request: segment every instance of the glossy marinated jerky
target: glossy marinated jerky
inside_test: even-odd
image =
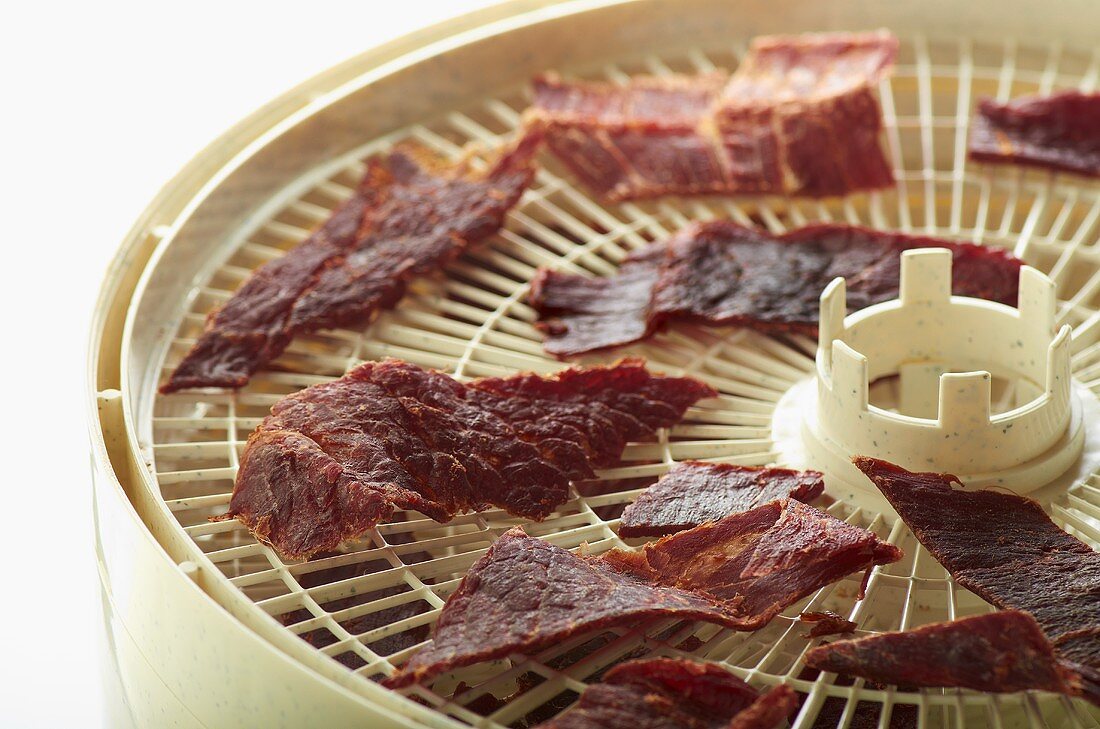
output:
[[[917,538],[952,575],[958,583],[999,608],[1027,612],[1035,618],[1061,658],[1074,666],[1084,679],[1084,692],[1095,702],[1100,701],[1100,554],[1053,523],[1037,502],[1017,495],[990,490],[966,491],[951,487],[958,480],[949,474],[913,473],[879,459],[858,457],[855,464],[874,482]]]
[[[883,633],[853,640],[839,641],[814,648],[805,655],[806,665],[811,668],[868,679],[879,683],[908,685],[918,687],[955,687],[1001,693],[1037,689],[1072,695],[1080,694],[1080,676],[1060,661],[1039,625],[1029,614],[1018,611],[1003,611],[922,626],[911,631]]]
[[[731,464],[687,461],[677,464],[623,511],[618,532],[623,537],[662,536],[693,527],[779,499],[792,498],[804,502],[810,502],[824,491],[822,474],[812,471],[796,471],[787,469],[743,466]]]
[[[566,82],[552,75],[536,79],[528,123],[544,131],[551,151],[596,194],[613,201],[677,194],[784,194],[822,197],[893,185],[892,171],[879,142],[882,126],[881,111],[870,87],[890,72],[897,52],[897,40],[887,32],[859,34],[812,34],[758,38],[732,79],[719,72],[693,76],[637,77],[624,85],[588,82]]]
[[[616,275],[609,277],[588,277],[541,268],[533,279],[528,300],[541,316],[537,326],[546,336],[545,348],[550,353],[564,356],[603,349],[644,339],[653,333],[659,324],[649,313],[649,306],[667,248],[664,243],[657,243],[631,254],[620,266]]]
[[[871,87],[891,72],[898,50],[898,40],[888,32],[843,33],[764,37],[755,40],[715,107],[714,122],[728,162],[733,192],[799,195],[817,197],[843,195],[857,191],[891,187],[894,183],[891,165],[879,141],[883,127],[881,110]]]
[[[622,571],[648,580],[689,590],[700,590],[737,605],[737,614],[743,621],[743,629],[754,630],[763,627],[788,606],[847,575],[899,560],[903,553],[899,548],[883,541],[870,531],[845,523],[813,507],[790,499],[767,504],[662,538],[635,551],[612,550],[601,556]]]
[[[542,520],[569,497],[569,481],[594,477],[592,468],[616,464],[627,441],[653,437],[657,429],[677,423],[691,403],[717,393],[697,380],[651,375],[639,360],[625,360],[613,366],[569,369],[551,377],[523,374],[505,378],[485,378],[462,384],[447,375],[396,360],[366,363],[339,379],[283,397],[251,436],[243,454],[228,513],[222,519],[239,518],[254,535],[288,558],[303,559],[359,536],[400,509],[415,510],[443,523],[462,512],[496,506],[519,516]]]
[[[533,158],[540,139],[532,134],[502,153],[483,171],[475,171],[465,162],[451,164],[419,148],[405,146],[369,160],[364,178],[352,196],[314,234],[279,258],[259,267],[224,305],[209,314],[203,333],[163,386],[162,393],[199,387],[243,387],[255,372],[283,352],[295,336],[321,329],[362,325],[380,310],[391,308],[403,297],[409,280],[438,270],[470,246],[494,234],[531,181],[534,171]]]
[[[614,201],[676,193],[684,195],[728,192],[725,153],[714,134],[703,129],[727,79],[724,73],[694,76],[638,77],[625,86],[605,83],[565,81],[550,74],[533,81],[534,104],[526,114],[527,125],[542,130],[549,149],[584,184],[605,200]]]
[[[630,257],[622,264],[633,285],[630,296],[623,296],[616,276],[603,285],[573,274],[544,274],[529,301],[539,313],[547,352],[563,357],[629,344],[647,336],[671,322],[685,321],[709,325],[739,325],[767,333],[791,332],[816,335],[821,292],[836,277],[846,278],[849,309],[855,310],[898,297],[901,251],[917,248],[944,247],[953,252],[953,292],[958,295],[987,299],[1015,306],[1021,262],[1003,249],[838,224],[815,224],[778,236],[727,221],[690,224],[664,243],[663,257],[653,245]],[[650,280],[654,281],[647,301],[641,288]]]
[[[582,557],[526,534],[517,526],[500,537],[483,557],[472,566],[445,605],[433,632],[433,641],[415,655],[384,683],[393,688],[426,681],[456,668],[507,656],[512,653],[531,653],[579,633],[661,617],[672,617],[702,620],[736,628],[741,620],[718,598],[636,578],[618,571],[602,557]]]
[[[687,729],[774,729],[787,719],[797,705],[796,694],[788,687],[780,684],[763,695],[727,671],[715,665],[679,659],[659,658],[627,662],[611,668],[601,682],[587,687],[574,706],[549,721],[539,725],[539,729],[668,729],[672,727]]]
[[[508,531],[469,571],[443,609],[429,645],[417,653],[386,684],[393,688],[426,681],[453,669],[518,653],[531,653],[581,633],[663,617],[704,620],[738,630],[758,630],[783,609],[809,593],[848,574],[899,559],[902,552],[871,534],[797,502],[774,502],[754,510],[662,539],[638,551],[613,550],[596,557],[581,557],[524,533],[519,527]]]
[[[835,634],[851,633],[856,629],[857,624],[832,611],[811,611],[800,613],[799,620],[811,624],[809,632],[803,637],[812,638]]]
[[[978,112],[971,125],[969,144],[969,158],[983,162],[1010,163],[1070,172],[1100,178],[1100,94],[1075,91],[1065,91],[1053,95],[1024,97],[1003,104],[987,99],[980,102]]]

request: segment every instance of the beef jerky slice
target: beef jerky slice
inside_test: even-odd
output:
[[[550,378],[524,374],[506,378],[486,378],[463,384],[446,375],[396,360],[361,365],[342,378],[283,397],[250,437],[243,454],[228,512],[222,519],[238,518],[260,539],[288,558],[303,559],[358,536],[399,509],[413,509],[443,523],[461,512],[496,506],[520,516],[542,520],[567,499],[571,480],[594,477],[592,468],[616,464],[627,441],[654,437],[656,429],[676,424],[690,404],[717,393],[697,380],[651,375],[639,360],[625,360],[613,366],[566,370]]]
[[[457,668],[518,653],[529,654],[581,633],[662,617],[704,620],[738,630],[758,630],[786,607],[813,591],[852,572],[901,558],[900,551],[871,534],[797,502],[777,502],[660,540],[637,551],[613,550],[596,557],[580,557],[544,541],[527,536],[519,527],[508,532],[474,565],[444,606],[430,644],[412,657],[387,683],[391,688],[421,682]]]
[[[633,286],[628,297],[617,277],[595,280],[571,274],[543,273],[529,300],[542,319],[539,324],[546,337],[544,347],[549,353],[563,357],[629,344],[653,333],[667,323],[681,320],[710,325],[742,325],[767,333],[790,332],[816,335],[820,294],[835,277],[845,277],[851,311],[898,297],[901,251],[917,248],[940,247],[953,251],[953,292],[957,295],[987,299],[1015,306],[1021,262],[1004,249],[839,224],[814,224],[779,236],[727,221],[690,224],[663,244],[665,256],[658,256],[653,245],[627,258],[622,267]],[[654,281],[647,300],[643,294],[644,281]]]
[[[915,536],[961,585],[1001,609],[1025,611],[1035,618],[1061,658],[1074,665],[1085,681],[1084,691],[1094,700],[1100,699],[1100,554],[1053,523],[1037,502],[1020,496],[991,490],[965,491],[951,486],[959,481],[950,474],[914,473],[875,458],[857,457],[855,463],[882,492]]]
[[[886,187],[893,183],[892,172],[879,143],[881,112],[870,87],[890,72],[897,52],[897,40],[884,32],[863,34],[829,34],[758,38],[732,79],[719,72],[693,76],[637,77],[624,85],[590,82],[569,82],[550,75],[533,81],[534,104],[527,114],[528,124],[544,131],[551,151],[585,184],[602,198],[615,201],[671,194],[787,194],[813,196],[842,195],[856,190]]]
[[[620,266],[616,275],[609,277],[588,277],[541,268],[533,279],[528,297],[529,303],[539,312],[540,320],[536,326],[546,335],[545,348],[550,353],[563,356],[599,350],[644,339],[655,331],[657,322],[647,314],[662,262],[666,256],[667,246],[664,242],[651,245],[630,255]]]
[[[540,141],[532,134],[502,153],[483,171],[475,171],[466,163],[451,164],[419,148],[402,147],[368,161],[365,176],[353,196],[308,238],[280,258],[260,266],[224,305],[209,314],[203,333],[160,390],[166,392],[199,387],[242,387],[253,373],[279,355],[296,335],[327,328],[362,325],[379,310],[393,307],[403,296],[409,279],[436,271],[470,246],[494,234],[534,176],[533,157]]]
[[[1010,163],[1064,171],[1100,178],[1100,93],[1085,93],[1078,91],[1066,91],[1052,95],[1019,98],[1002,104],[988,99],[981,101],[970,131],[969,154],[971,159],[985,162]]]
[[[736,613],[744,622],[744,629],[754,630],[763,627],[786,607],[845,576],[899,560],[903,553],[871,532],[839,520],[811,506],[790,499],[773,502],[662,538],[635,551],[612,550],[601,556],[622,571],[632,573],[646,580],[670,584],[683,589],[704,591],[736,605]]]
[[[864,678],[875,682],[923,687],[956,687],[1001,693],[1037,689],[1073,695],[1080,693],[1080,677],[1060,661],[1039,625],[1029,614],[1019,611],[1002,611],[952,621],[926,625],[910,631],[884,633],[853,640],[839,641],[812,649],[806,655],[806,666],[815,669]]]
[[[618,533],[625,537],[662,536],[717,520],[730,514],[747,511],[759,505],[779,499],[791,498],[808,503],[824,491],[822,474],[812,471],[803,472],[779,468],[752,467],[729,464],[687,461],[676,465],[628,506],[623,513]]]
[[[843,33],[764,37],[756,39],[716,105],[714,124],[730,165],[730,174],[735,192],[783,194],[822,197],[893,186],[892,169],[879,141],[883,126],[881,110],[871,87],[891,72],[898,50],[898,40],[886,31],[870,33]]]
[[[399,673],[386,680],[386,686],[397,687],[424,681],[460,667],[503,657],[516,652],[533,652],[579,633],[665,616],[703,620],[737,628],[741,622],[720,599],[706,594],[690,592],[623,573],[602,557],[582,557],[526,534],[517,526],[503,535],[469,571],[445,605],[436,624],[432,642],[411,657]]]
[[[605,200],[616,201],[671,194],[702,194],[728,191],[725,154],[715,135],[702,129],[728,78],[723,73],[713,73],[696,76],[638,77],[626,85],[591,82],[564,81],[552,74],[533,80],[533,105],[526,114],[527,124],[544,132],[548,148],[582,183]]]
[[[811,626],[808,633],[802,637],[813,638],[836,634],[851,633],[856,629],[857,624],[832,611],[811,611],[800,613],[799,621],[810,623]]]
[[[549,721],[539,725],[539,729],[667,729],[673,727],[685,729],[774,729],[787,719],[797,705],[796,694],[786,685],[779,685],[763,695],[727,671],[715,665],[679,659],[659,658],[626,662],[611,668],[601,682],[588,686],[574,706]]]

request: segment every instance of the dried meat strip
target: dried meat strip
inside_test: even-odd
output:
[[[1040,626],[1030,614],[1015,610],[997,612],[951,621],[926,625],[910,631],[884,633],[853,640],[838,641],[812,649],[806,655],[806,665],[811,668],[868,679],[879,683],[908,685],[918,687],[955,687],[1001,693],[1036,689],[1071,695],[1081,694],[1080,675],[1060,661]]]
[[[527,114],[528,125],[544,131],[550,150],[588,187],[605,199],[616,201],[672,194],[784,194],[822,197],[891,186],[894,177],[879,140],[882,124],[881,111],[870,87],[890,72],[897,53],[897,40],[885,31],[873,33],[813,34],[756,38],[743,62],[731,79],[718,72],[694,76],[636,77],[624,85],[590,82],[566,82],[555,76],[544,76],[533,81],[534,104]]]
[[[614,277],[587,277],[541,268],[532,281],[528,301],[539,313],[541,320],[536,326],[548,336],[545,345],[548,352],[562,356],[593,351],[641,340],[652,334],[658,324],[647,313],[662,262],[666,255],[666,245],[658,242],[632,254],[620,266]]]
[[[797,502],[784,500],[662,539],[637,551],[612,550],[596,557],[580,557],[515,528],[503,535],[471,569],[444,606],[430,644],[415,654],[386,684],[394,688],[424,681],[457,668],[518,653],[530,653],[580,633],[662,617],[704,620],[738,630],[757,630],[800,598],[851,573],[900,559],[901,551],[872,534]]]
[[[1004,249],[840,224],[814,224],[778,236],[728,221],[689,224],[663,244],[664,256],[652,245],[627,258],[622,267],[631,280],[630,296],[625,296],[617,277],[595,280],[572,274],[543,272],[528,300],[542,318],[538,325],[545,335],[544,348],[560,358],[624,345],[643,339],[670,322],[682,320],[707,325],[741,325],[767,333],[791,332],[816,335],[821,291],[836,277],[845,277],[851,311],[898,297],[901,251],[917,248],[940,247],[953,251],[953,292],[957,295],[981,298],[1015,306],[1021,261]],[[643,289],[647,281],[653,281],[648,300]]]
[[[674,466],[654,484],[647,489],[623,512],[618,532],[622,537],[663,536],[714,521],[730,514],[747,511],[766,502],[790,498],[809,503],[823,492],[824,484],[821,473],[813,471],[797,471],[779,468],[753,467],[722,463],[686,461]]]
[[[882,492],[915,536],[961,585],[1001,609],[1025,611],[1034,617],[1060,656],[1084,677],[1084,691],[1093,702],[1100,702],[1100,553],[1058,527],[1035,501],[1017,495],[989,490],[969,491],[953,488],[958,479],[948,474],[911,472],[876,458],[858,457],[854,462]]]
[[[203,333],[160,390],[165,393],[197,387],[243,387],[257,370],[281,354],[295,336],[321,329],[365,324],[379,310],[391,308],[403,297],[409,280],[438,270],[468,247],[494,234],[534,177],[534,156],[540,142],[538,135],[529,135],[498,154],[485,170],[474,170],[467,161],[452,164],[418,147],[406,146],[368,160],[366,173],[357,190],[321,227],[285,255],[258,268],[224,305],[209,314]]]
[[[857,624],[832,611],[811,611],[800,613],[799,621],[811,623],[810,631],[802,637],[814,638],[828,635],[850,633],[856,629]]]
[[[532,652],[579,633],[663,616],[703,620],[737,628],[741,622],[718,598],[643,580],[617,570],[602,557],[582,557],[526,534],[519,526],[501,536],[483,557],[474,564],[445,605],[435,627],[432,642],[416,654],[384,683],[394,688],[425,681],[456,668],[507,656],[516,652]]]
[[[625,360],[611,366],[569,369],[550,377],[522,374],[505,378],[484,378],[463,384],[446,375],[397,360],[365,363],[339,379],[284,396],[250,437],[243,454],[228,513],[220,519],[238,518],[260,539],[288,558],[303,559],[359,536],[400,509],[416,510],[442,523],[462,512],[497,506],[519,516],[542,520],[568,498],[570,481],[594,477],[593,467],[616,465],[627,442],[653,437],[657,429],[677,423],[691,403],[718,393],[698,380],[652,375],[640,360]]]
[[[673,727],[688,729],[773,729],[785,721],[797,706],[797,695],[786,685],[778,685],[763,695],[718,665],[680,659],[658,658],[626,662],[612,668],[599,683],[588,686],[574,706],[547,722],[538,725],[538,729],[653,729]]]
[[[1053,95],[1025,97],[1002,103],[987,99],[980,102],[977,115],[971,125],[969,144],[969,158],[983,162],[1010,163],[1063,171],[1100,178],[1100,93],[1086,93],[1078,91],[1064,91]]]
[[[728,161],[733,191],[822,197],[893,186],[892,167],[881,146],[882,113],[871,87],[891,72],[898,52],[897,38],[885,31],[866,33],[843,33],[764,37],[754,40],[747,55],[716,104],[714,122]]]
[[[605,83],[565,81],[551,74],[533,80],[533,104],[526,114],[527,126],[543,131],[550,151],[559,158],[580,181],[605,200],[616,201],[672,194],[701,194],[731,192],[725,169],[725,153],[715,136],[702,128],[725,83],[726,75],[713,73],[698,76],[638,77],[625,86]]]
[[[745,630],[761,628],[788,606],[847,575],[899,560],[904,553],[869,531],[843,522],[809,505],[790,499],[770,503],[662,538],[635,551],[613,550],[601,556],[621,570],[650,581],[708,593],[736,604]]]

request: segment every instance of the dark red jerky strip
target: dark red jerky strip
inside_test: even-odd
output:
[[[522,374],[507,378],[488,378],[463,384],[446,375],[396,360],[364,364],[335,381],[307,388],[280,400],[250,438],[242,457],[228,513],[220,519],[239,518],[254,535],[288,558],[303,559],[357,537],[400,509],[415,510],[443,523],[462,512],[496,506],[538,521],[568,499],[570,481],[594,477],[593,467],[616,464],[628,440],[652,438],[658,429],[676,424],[691,403],[718,393],[698,380],[651,375],[639,360],[626,360],[611,366],[567,370],[550,377]]]
[[[1094,177],[1100,176],[1100,94],[1075,91],[1065,91],[1053,95],[1024,97],[1003,104],[987,99],[979,102],[978,113],[970,124],[969,155],[971,159],[984,162],[1016,164],[1069,172]]]
[[[554,74],[547,74],[533,80],[533,87],[538,112],[544,113],[549,121],[556,123],[597,123],[605,127],[626,126],[639,123],[678,125],[686,129],[693,127],[701,115],[708,112],[728,80],[726,73],[716,72],[697,76],[635,77],[629,85],[593,82],[580,83],[566,82]]]
[[[857,624],[832,611],[812,611],[800,613],[799,620],[811,624],[810,630],[802,637],[813,638],[836,634],[851,633],[856,629]]]
[[[779,685],[763,695],[727,671],[715,665],[679,659],[660,658],[627,662],[612,668],[600,683],[589,686],[574,706],[549,721],[539,725],[539,729],[654,729],[672,727],[687,729],[773,729],[787,719],[797,705],[796,695],[788,686]]]
[[[849,308],[855,310],[898,297],[901,251],[917,248],[944,247],[953,252],[953,293],[1016,305],[1021,261],[1003,249],[839,224],[815,224],[778,236],[727,221],[691,224],[666,241],[664,258],[658,259],[652,246],[626,259],[623,267],[630,279],[620,283],[617,277],[595,280],[563,273],[544,274],[530,303],[540,314],[547,352],[563,357],[624,345],[642,339],[669,323],[683,320],[706,325],[740,325],[768,333],[793,332],[816,336],[820,293],[836,276],[846,278]],[[644,281],[655,280],[648,301],[642,305]]]
[[[901,552],[866,532],[796,502],[774,503],[660,540],[637,552],[613,550],[597,557],[580,557],[524,533],[519,527],[508,532],[473,566],[443,609],[430,644],[415,655],[386,683],[393,688],[424,681],[457,668],[518,653],[528,654],[580,633],[662,617],[704,620],[738,630],[757,630],[785,608],[816,589],[859,569],[900,559]]]
[[[897,41],[886,32],[863,34],[780,36],[758,39],[729,83],[721,72],[695,76],[637,77],[624,85],[590,82],[565,82],[553,75],[533,81],[534,104],[527,114],[527,123],[545,133],[550,150],[588,187],[605,200],[618,201],[674,194],[786,194],[822,197],[893,185],[892,171],[879,142],[882,126],[881,111],[869,86],[890,72],[897,50]]]
[[[656,243],[632,254],[620,265],[616,276],[595,278],[562,273],[543,268],[539,270],[532,282],[528,298],[529,304],[538,311],[541,320],[535,325],[548,336],[544,345],[551,354],[565,356],[623,345],[649,337],[658,324],[649,317],[649,305],[667,249],[665,243]]]
[[[398,672],[383,683],[393,688],[426,681],[457,668],[518,653],[530,653],[579,633],[661,617],[673,617],[702,620],[736,628],[742,624],[720,599],[641,579],[619,571],[601,557],[579,557],[544,540],[527,536],[518,526],[504,534],[470,570],[445,605],[434,630],[432,642],[416,654]]]
[[[626,441],[652,437],[658,428],[667,427],[679,421],[688,407],[701,399],[717,396],[717,391],[702,382],[689,378],[671,378],[650,374],[641,359],[625,359],[612,366],[564,369],[551,378],[528,373],[502,378],[482,378],[469,384],[476,402],[504,418],[526,440],[545,444],[556,437],[569,438],[567,426],[580,431],[578,442],[584,446],[586,456],[597,468],[617,464]],[[548,419],[547,406],[542,403],[552,403],[553,417]]]
[[[796,471],[788,469],[740,466],[732,464],[686,461],[674,465],[670,471],[642,493],[623,513],[618,533],[624,537],[664,536],[733,514],[746,511],[767,502],[790,498],[809,503],[824,491],[823,475],[814,471]]]
[[[664,195],[673,187],[682,194],[722,192],[727,186],[719,145],[698,130],[700,124],[718,98],[727,77],[722,72],[695,76],[676,76],[664,78],[636,77],[628,86],[594,82],[566,82],[551,74],[533,80],[533,104],[526,114],[527,125],[543,132],[549,148],[584,184],[609,201]]]
[[[537,135],[528,135],[500,153],[485,171],[475,171],[465,162],[452,164],[422,149],[407,146],[368,160],[366,173],[356,192],[310,237],[278,259],[258,267],[225,305],[208,314],[205,331],[160,390],[165,393],[197,387],[243,387],[255,372],[283,352],[294,336],[321,329],[365,324],[379,310],[393,307],[404,295],[408,280],[438,270],[468,247],[494,234],[534,177],[534,156],[541,141]]]
[[[647,580],[713,595],[733,605],[746,630],[760,629],[791,604],[850,574],[899,560],[904,553],[867,530],[848,524],[794,499],[774,502],[663,538],[636,551],[612,550],[601,556],[620,570]]]
[[[723,108],[760,102],[796,102],[811,98],[825,98],[876,83],[890,74],[898,53],[898,40],[885,29],[868,32],[808,33],[796,35],[761,36],[753,39],[743,61],[722,94]]]
[[[1080,677],[1060,661],[1039,625],[1029,614],[1018,611],[1004,611],[922,626],[911,631],[883,633],[854,640],[839,641],[812,649],[806,655],[806,665],[810,668],[858,677],[885,684],[905,684],[918,687],[955,687],[1001,693],[1037,689],[1072,695],[1080,694]]]
[[[742,63],[723,92],[714,112],[716,130],[727,153],[735,192],[789,194],[817,197],[849,194],[854,191],[893,186],[892,169],[879,141],[883,126],[881,111],[870,86],[889,74],[896,58],[899,42],[886,31],[866,33],[805,34],[797,36],[774,36],[755,39]]]
[[[1084,680],[1084,691],[1094,703],[1100,699],[1100,554],[1053,523],[1036,501],[1015,495],[991,490],[965,491],[951,486],[959,481],[950,474],[914,473],[878,459],[857,456],[855,463],[885,496],[916,537],[951,574],[958,583],[1000,609],[1025,611],[1035,618],[1061,658],[1072,664]]]

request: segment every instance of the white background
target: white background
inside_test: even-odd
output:
[[[53,2],[0,3],[0,375],[3,385],[0,541],[0,727],[101,727],[98,587],[94,565],[84,387],[88,321],[104,269],[126,230],[152,196],[190,157],[230,125],[272,97],[333,64],[388,39],[490,3],[483,0],[311,1],[193,0],[186,2]]]

